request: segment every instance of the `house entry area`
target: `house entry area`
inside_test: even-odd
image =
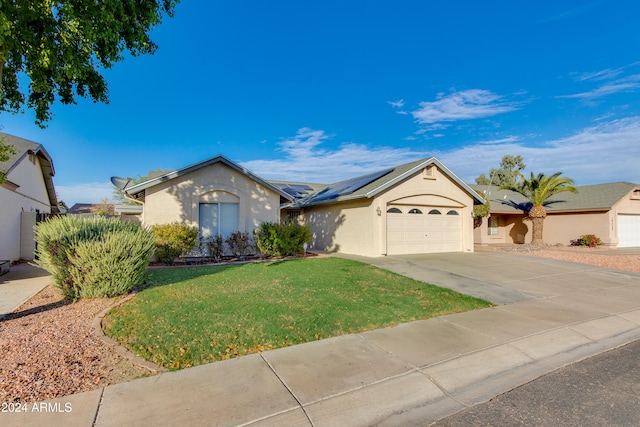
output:
[[[226,238],[232,233],[239,230],[239,207],[238,203],[199,203],[199,226],[200,236],[209,237],[220,235]]]
[[[423,206],[389,205],[387,209],[387,254],[392,255],[445,252],[461,252],[463,247],[461,209],[431,206]]]

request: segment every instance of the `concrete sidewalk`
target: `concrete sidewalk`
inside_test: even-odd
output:
[[[426,425],[493,397],[556,369],[640,338],[640,275],[583,265],[495,252],[478,252],[463,254],[438,254],[416,257],[392,257],[370,260],[374,263],[388,262],[385,268],[406,270],[405,274],[428,281],[465,289],[468,293],[485,292],[487,287],[498,297],[508,294],[507,302],[492,308],[447,316],[299,345],[137,380],[47,402],[43,407],[28,405],[24,413],[0,413],[0,425],[144,426],[201,425],[309,425],[322,426],[345,425]]]
[[[0,277],[0,319],[14,311],[25,302],[43,289],[50,283],[50,275],[44,270],[24,263],[22,264],[12,265],[9,272]]]

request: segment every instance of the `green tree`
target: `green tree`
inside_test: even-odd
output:
[[[0,135],[0,163],[8,161],[11,155],[15,154],[15,150],[14,147],[5,143],[5,137]],[[5,177],[6,170],[0,170],[0,185],[6,181],[6,175]]]
[[[479,175],[475,180],[478,185],[494,185],[499,187],[502,186],[515,185],[520,172],[526,168],[522,155],[504,155],[501,161],[499,169],[491,168],[488,177],[484,174]]]
[[[165,15],[172,16],[178,0],[0,0],[0,110],[15,113],[22,111],[24,105],[35,110],[37,124],[42,125],[51,118],[50,107],[57,99],[64,104],[74,104],[76,96],[87,97],[96,102],[108,102],[108,88],[105,80],[99,72],[100,68],[107,69],[124,58],[123,52],[127,51],[132,55],[153,54],[157,47],[148,35],[151,29],[159,24]],[[22,74],[28,78],[29,85],[19,82]],[[28,94],[23,93],[24,88],[28,88]]]
[[[516,192],[528,199],[529,203],[523,207],[528,215],[532,222],[532,244],[543,244],[543,224],[546,217],[546,211],[545,207],[553,195],[563,192],[577,193],[577,190],[572,179],[562,176],[561,171],[549,176],[542,174],[535,176],[532,172],[529,179],[525,178],[523,174],[518,173],[520,180],[514,185],[510,185],[502,186],[501,189],[508,189]]]

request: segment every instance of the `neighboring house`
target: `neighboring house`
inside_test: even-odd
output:
[[[58,213],[59,209],[52,178],[55,174],[53,162],[50,156],[41,144],[6,134],[0,133],[5,143],[14,147],[16,152],[8,161],[0,163],[0,171],[5,171],[6,180],[0,187],[0,259],[14,261],[20,259],[33,259],[35,246],[33,228],[38,218],[38,214]]]
[[[544,243],[569,245],[574,240],[585,234],[593,234],[600,238],[604,245],[622,247],[640,247],[640,185],[626,182],[618,182],[606,184],[578,186],[578,193],[563,192],[552,197],[545,208],[547,212],[543,230]],[[520,194],[507,190],[500,190],[495,187],[477,186],[473,186],[480,195],[486,193],[491,205],[490,218],[483,218],[481,225],[475,229],[475,241],[479,244],[510,243],[529,243],[531,239],[531,223],[519,206],[526,207],[527,200]]]
[[[73,215],[81,216],[85,216],[104,215],[113,216],[115,210],[113,204],[105,203],[92,204],[88,203],[76,203],[69,209],[67,213]]]
[[[140,218],[143,210],[141,205],[118,204],[106,203],[98,203],[94,204],[86,203],[76,203],[68,210],[68,214],[84,217],[88,217],[97,215],[112,216],[118,217],[123,220],[140,223]]]
[[[146,225],[168,223],[177,221],[198,227],[203,236],[219,234],[226,235],[237,230],[251,232],[263,222],[273,222],[288,218],[310,225],[313,235],[312,247],[316,249],[372,256],[411,253],[473,251],[473,205],[483,203],[483,199],[434,157],[328,185],[276,181],[268,182],[223,156],[218,156],[132,186],[128,180],[114,177],[111,181],[129,198],[143,204],[142,222]]]

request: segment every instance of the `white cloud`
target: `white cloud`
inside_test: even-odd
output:
[[[405,103],[403,99],[401,99],[397,101],[388,101],[389,104],[394,108],[400,108],[404,107]]]
[[[573,73],[577,81],[589,81],[591,80],[596,81],[609,80],[615,78],[623,72],[623,68],[616,69],[607,69],[594,72],[580,73]]]
[[[493,140],[480,141],[478,144],[483,145],[500,145],[510,143],[514,143],[520,140],[521,138],[517,136],[510,136],[504,138]]]
[[[330,183],[413,161],[425,157],[429,157],[427,153],[406,148],[378,147],[369,147],[362,144],[350,143],[342,143],[336,148],[324,148],[319,146],[333,137],[323,131],[306,128],[301,128],[294,137],[288,138],[279,143],[280,149],[284,154],[284,158],[272,160],[254,160],[241,163],[248,169],[267,179],[274,179],[323,183]]]
[[[55,185],[55,189],[59,200],[63,201],[70,207],[76,203],[98,203],[105,199],[111,199],[113,195],[113,185],[109,182],[89,182],[87,183],[80,183],[64,185]]]
[[[547,18],[541,21],[543,23],[566,20],[585,13],[589,11],[595,7],[598,3],[591,3],[572,9],[561,12]]]
[[[487,90],[477,89],[470,89],[472,90],[461,91],[446,95],[440,95],[438,100],[430,102],[421,102],[419,108],[411,113],[418,123],[425,124],[482,118],[496,115],[512,111],[517,109],[515,104],[505,101],[503,97]]]
[[[604,84],[590,91],[575,94],[560,96],[558,98],[571,98],[587,100],[599,98],[621,92],[632,92],[639,88],[640,88],[640,74],[636,74]]]
[[[450,151],[435,154],[463,179],[471,183],[480,173],[486,173],[492,167],[497,167],[504,154],[523,155],[528,170],[537,173],[554,173],[559,171],[576,181],[580,185],[621,181],[640,182],[640,173],[637,166],[640,152],[640,116],[602,122],[567,137],[536,144],[532,143],[526,139],[495,142],[488,146],[484,144],[471,145]]]
[[[559,171],[575,180],[578,185],[623,181],[640,183],[640,175],[637,165],[640,153],[640,115],[623,119],[603,121],[563,138],[540,142],[532,142],[533,136],[514,136],[488,141],[479,141],[471,145],[444,151],[431,150],[425,151],[407,148],[373,147],[352,143],[344,143],[335,148],[324,148],[320,145],[332,139],[322,130],[302,129],[293,137],[281,142],[281,147],[284,157],[276,160],[259,160],[244,162],[243,166],[268,179],[330,183],[432,156],[436,156],[464,181],[473,183],[475,177],[488,172],[490,168],[497,167],[505,154],[523,155],[528,171],[551,174]]]

